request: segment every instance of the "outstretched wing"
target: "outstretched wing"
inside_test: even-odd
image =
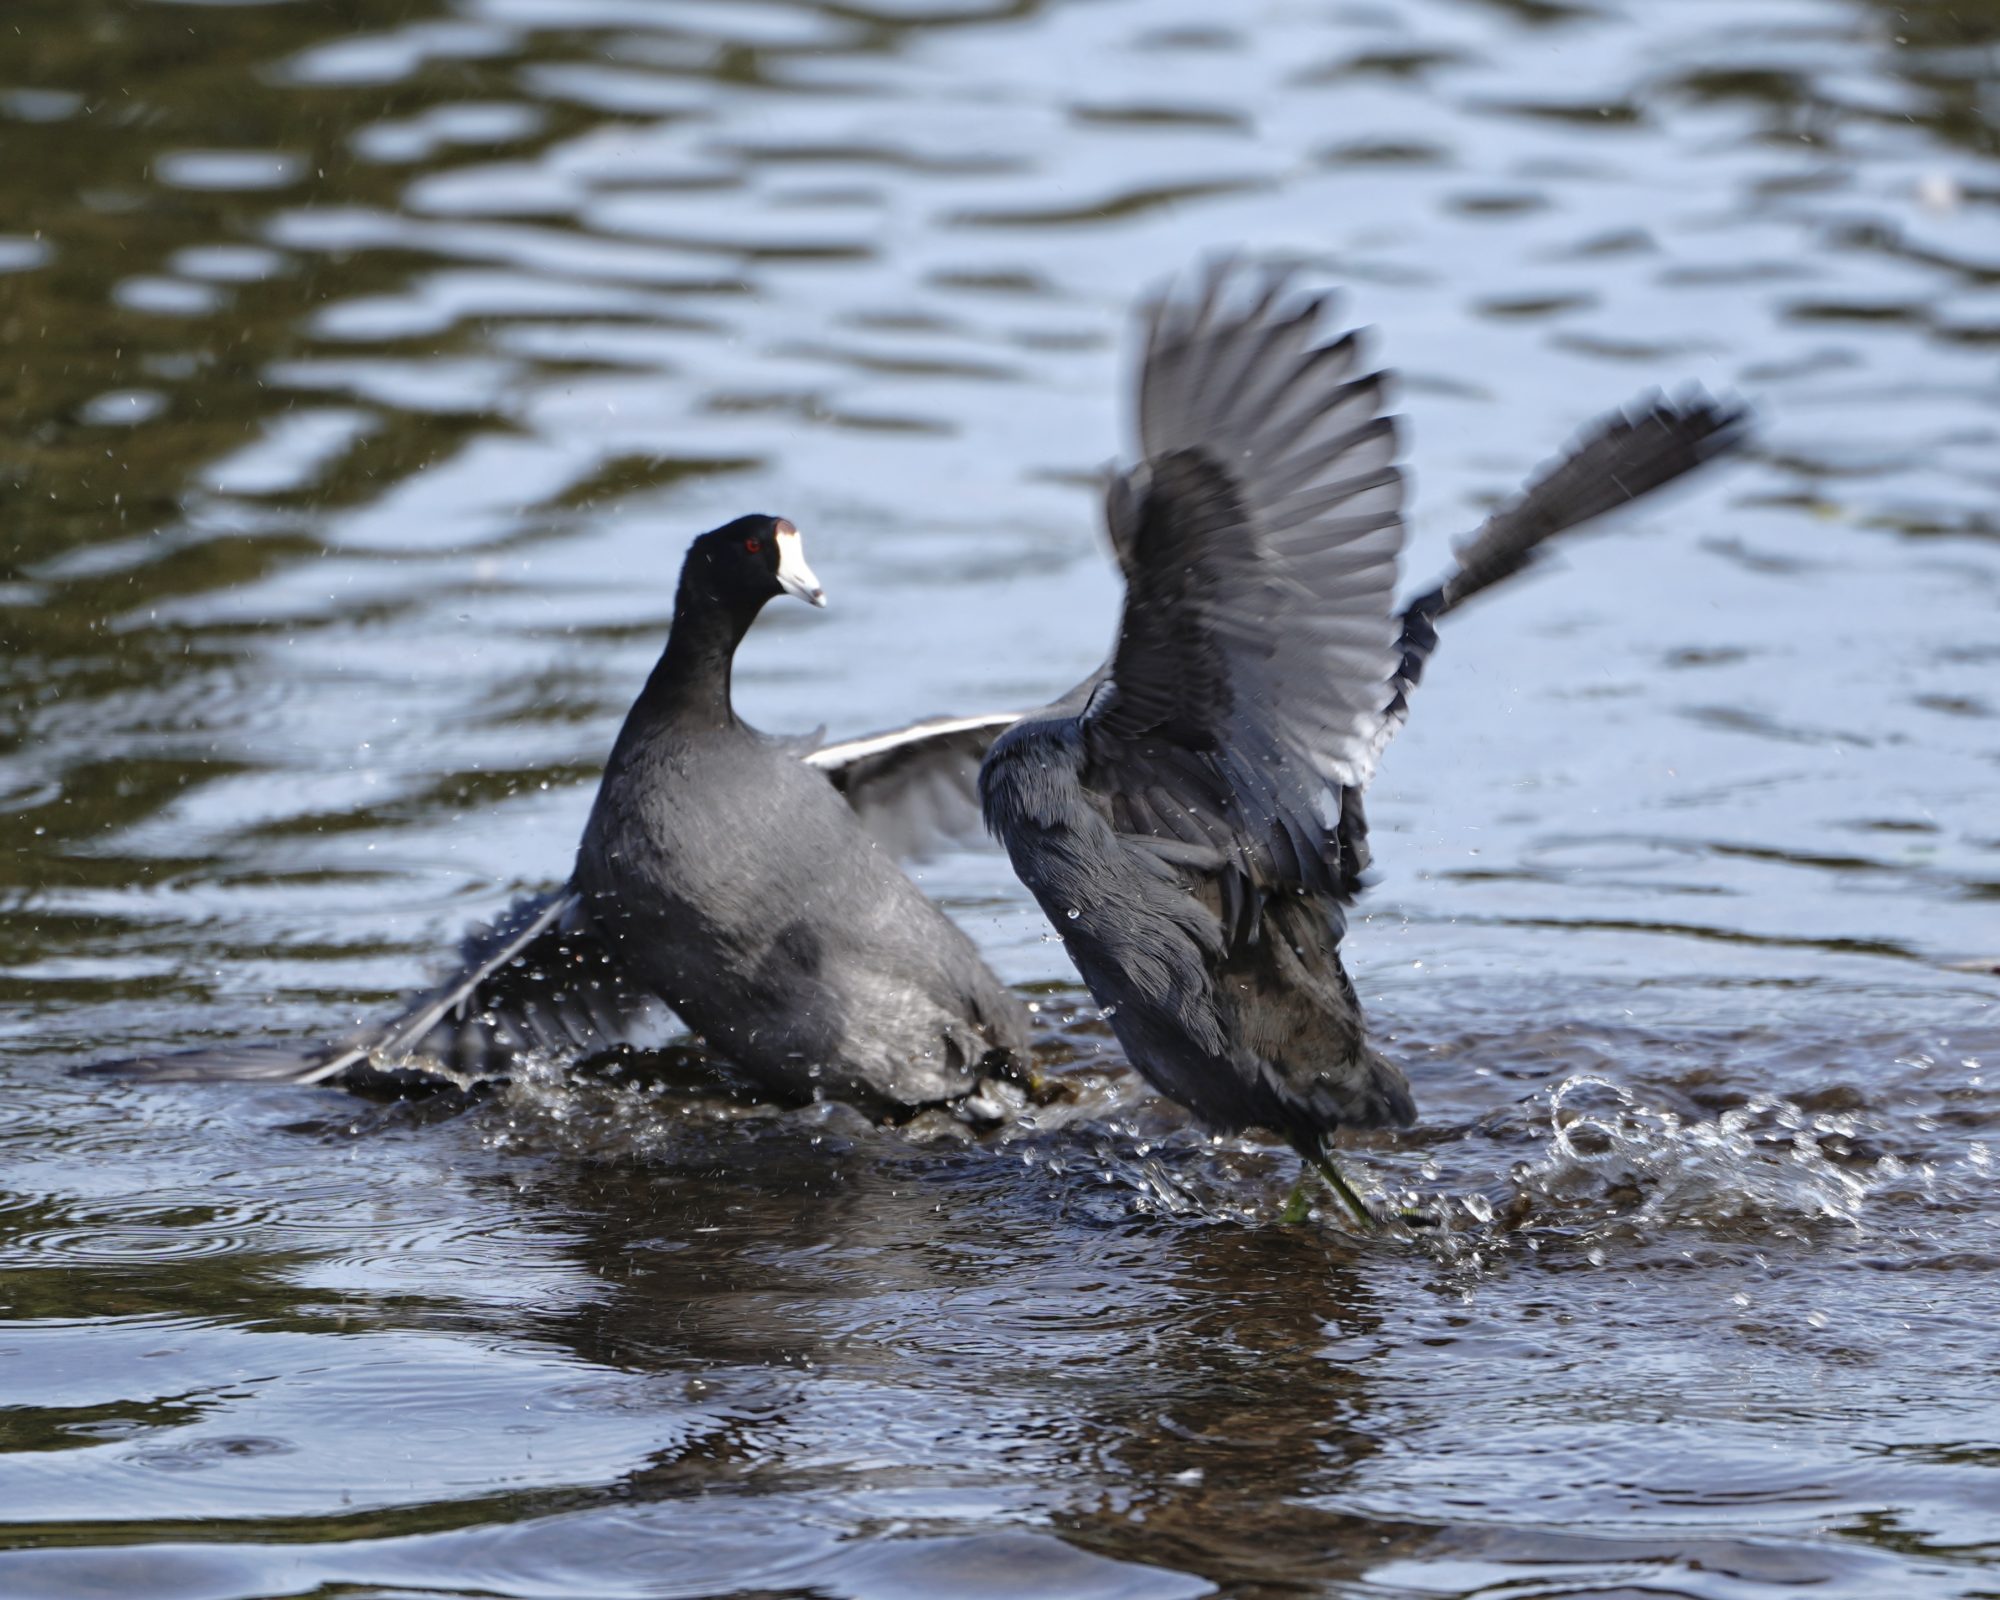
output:
[[[1675,399],[1654,393],[1589,425],[1560,457],[1543,465],[1520,495],[1489,517],[1472,537],[1455,547],[1455,568],[1440,587],[1439,615],[1527,567],[1544,552],[1547,541],[1679,479],[1697,467],[1740,446],[1749,435],[1749,414],[1740,404],[1716,400],[1696,386]]]
[[[1383,375],[1356,375],[1356,336],[1323,337],[1327,298],[1295,293],[1287,273],[1223,263],[1209,269],[1190,293],[1170,292],[1148,308],[1139,402],[1140,465],[1114,484],[1106,503],[1128,591],[1112,663],[1082,718],[1092,786],[1111,801],[1115,825],[1192,864],[1234,867],[1256,884],[1336,892],[1341,883],[1337,827],[1343,791],[1363,780],[1380,731],[1397,658],[1393,595],[1403,532],[1395,424],[1383,414]]]
[[[1709,461],[1739,448],[1749,435],[1750,416],[1742,406],[1714,399],[1697,387],[1672,400],[1655,394],[1593,423],[1556,460],[1544,464],[1521,493],[1486,519],[1475,533],[1456,547],[1454,567],[1439,584],[1413,599],[1402,612],[1398,665],[1368,768],[1407,717],[1408,702],[1437,643],[1436,621],[1486,590],[1532,566],[1544,556],[1549,540],[1671,484]],[[1358,892],[1368,861],[1365,811],[1358,789],[1344,794],[1338,839],[1348,895]]]
[[[977,835],[981,828],[975,779],[991,741],[1020,719],[1017,712],[931,718],[909,726],[825,746],[806,755],[807,763],[821,770],[847,799],[868,831],[887,849],[899,857],[921,856],[944,845]]]
[[[495,925],[467,939],[463,965],[450,979],[416,997],[395,1016],[318,1044],[247,1043],[95,1063],[81,1070],[87,1074],[164,1081],[224,1081],[311,1084],[348,1081],[368,1072],[477,1079],[499,1076],[527,1049],[572,1054],[625,1042],[638,1022],[660,1011],[659,1001],[622,981],[616,961],[589,923],[577,892],[568,888],[517,903]]]
[[[1652,394],[1589,425],[1559,458],[1544,464],[1521,493],[1486,519],[1473,535],[1455,547],[1453,568],[1440,583],[1412,600],[1403,612],[1398,667],[1377,750],[1405,720],[1408,694],[1415,688],[1437,639],[1434,622],[1491,587],[1529,568],[1545,555],[1550,540],[1671,484],[1708,462],[1739,448],[1750,435],[1750,415],[1741,405],[1714,399],[1696,386],[1675,399]]]

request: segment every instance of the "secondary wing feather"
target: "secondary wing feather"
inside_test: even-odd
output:
[[[1020,719],[1017,712],[931,718],[908,726],[820,747],[804,759],[820,770],[846,798],[872,836],[897,857],[917,857],[979,834],[979,812],[976,785],[978,768],[994,738]]]

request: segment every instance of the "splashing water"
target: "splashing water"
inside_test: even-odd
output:
[[[1198,1595],[1869,1594],[1948,1600],[1999,1586],[1997,1079],[1996,598],[1993,7],[1826,0],[1707,7],[1442,0],[1227,8],[1191,0],[712,5],[516,0],[36,7],[31,86],[0,81],[0,224],[0,321],[24,328],[0,596],[7,645],[0,1039],[0,1593],[217,1593]],[[851,735],[943,711],[1040,704],[1102,661],[1120,599],[1097,539],[1099,465],[1119,449],[1127,307],[1157,274],[1229,242],[1309,256],[1397,370],[1419,494],[1409,582],[1590,415],[1658,383],[1754,394],[1767,447],[1458,625],[1368,800],[1383,879],[1356,911],[1350,965],[1381,1046],[1412,1072],[1423,1120],[1340,1153],[1371,1202],[1434,1223],[1356,1240],[1325,1197],[1313,1226],[1271,1225],[1300,1164],[1281,1144],[1202,1137],[1123,1072],[1049,926],[995,850],[948,851],[922,878],[1032,1008],[1044,1071],[1100,1075],[1103,1097],[885,1130],[838,1107],[770,1108],[656,1061],[532,1063],[509,1084],[378,1106],[306,1089],[144,1091],[62,1075],[102,1055],[322,1032],[405,993],[468,924],[562,878],[621,717],[659,655],[680,539],[750,508],[814,517],[840,620],[773,611],[734,684],[754,726]]]
[[[1534,1216],[1544,1211],[1596,1213],[1592,1226],[1647,1232],[1667,1226],[1765,1225],[1789,1237],[1797,1224],[1835,1222],[1858,1226],[1871,1182],[1835,1156],[1859,1134],[1856,1117],[1839,1113],[1810,1114],[1788,1100],[1755,1100],[1710,1119],[1693,1120],[1645,1103],[1634,1092],[1599,1075],[1581,1074],[1567,1078],[1548,1093],[1549,1142],[1544,1156],[1515,1166],[1510,1179]]]

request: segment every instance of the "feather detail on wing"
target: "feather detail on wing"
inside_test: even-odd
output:
[[[1402,614],[1399,659],[1386,710],[1367,763],[1368,772],[1407,717],[1408,702],[1438,641],[1436,621],[1483,591],[1540,561],[1550,540],[1673,483],[1700,466],[1743,445],[1751,420],[1741,405],[1716,400],[1697,388],[1673,399],[1652,395],[1589,426],[1561,457],[1543,465],[1525,489],[1457,547],[1455,566],[1442,582],[1411,601]],[[1365,812],[1358,789],[1345,795],[1339,839],[1349,897],[1359,891],[1368,862]]]
[[[1393,595],[1403,531],[1394,424],[1382,413],[1382,375],[1352,376],[1359,349],[1354,335],[1322,338],[1327,300],[1294,292],[1284,272],[1218,263],[1186,294],[1169,293],[1149,307],[1139,387],[1140,464],[1107,493],[1107,514],[1128,590],[1110,673],[1083,717],[1095,788],[1108,795],[1120,830],[1173,841],[1180,852],[1204,848],[1261,886],[1337,890],[1341,880],[1336,832],[1343,790],[1362,780],[1382,724],[1397,658]]]
[[[1702,465],[1741,447],[1750,434],[1750,415],[1740,404],[1715,399],[1697,387],[1671,399],[1655,393],[1595,421],[1559,457],[1543,464],[1521,493],[1486,519],[1475,533],[1456,547],[1454,567],[1440,583],[1411,601],[1404,611],[1399,663],[1376,754],[1407,717],[1407,702],[1436,643],[1435,621],[1544,558],[1551,540],[1678,481]]]
[[[849,802],[868,831],[883,847],[899,857],[919,856],[979,834],[980,820],[976,783],[979,766],[994,739],[1020,719],[1016,712],[931,718],[905,727],[825,746],[805,756],[807,763],[821,770]]]
[[[545,897],[518,903],[495,926],[468,939],[465,965],[445,982],[420,995],[394,1017],[322,1044],[251,1043],[95,1063],[81,1070],[89,1074],[163,1081],[225,1081],[312,1084],[346,1081],[375,1072],[469,1080],[502,1075],[521,1050],[538,1049],[573,1053],[623,1042],[638,1016],[659,1003],[620,984],[614,964],[585,917],[578,893],[568,887]]]

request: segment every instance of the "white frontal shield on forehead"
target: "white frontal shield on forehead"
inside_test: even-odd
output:
[[[796,526],[780,518],[774,526],[779,560],[776,575],[783,590],[819,607],[826,606],[825,593],[804,557],[802,537]]]

